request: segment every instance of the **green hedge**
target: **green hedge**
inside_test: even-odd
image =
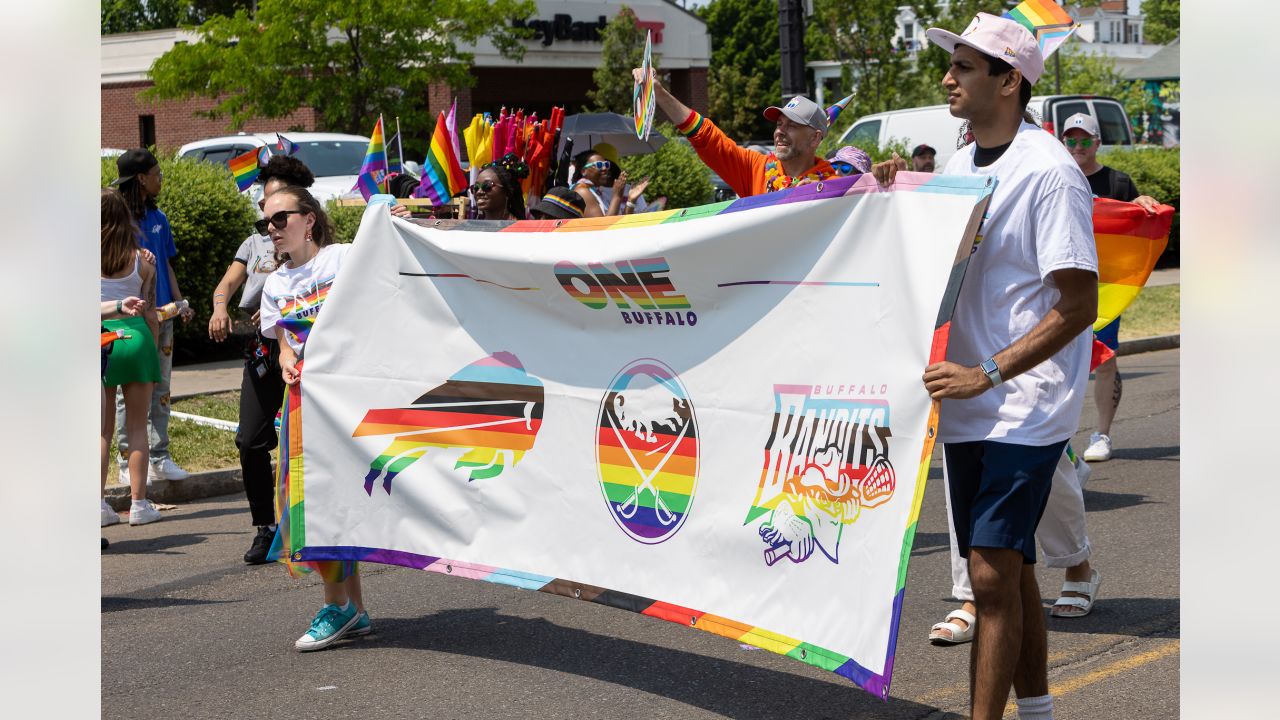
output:
[[[1173,206],[1177,211],[1174,216],[1167,250],[1161,264],[1176,261],[1180,246],[1180,148],[1141,147],[1133,150],[1117,150],[1098,155],[1100,162],[1130,175],[1140,193],[1151,196],[1161,203]]]
[[[215,346],[208,339],[207,329],[212,294],[240,244],[251,232],[256,215],[250,200],[238,192],[230,172],[225,166],[188,159],[174,159],[167,153],[156,153],[165,177],[157,204],[169,219],[178,253],[173,262],[174,271],[183,294],[195,311],[195,318],[188,323],[176,322],[176,351],[180,360],[202,360],[228,355],[230,345]],[[101,164],[101,184],[105,186],[117,177],[115,158],[103,158]]]
[[[661,124],[654,127],[669,139],[656,153],[629,156],[621,159],[621,165],[627,173],[629,182],[635,183],[647,176],[652,180],[645,193],[646,199],[653,200],[663,195],[668,198],[666,209],[678,209],[710,203],[714,192],[710,170],[699,158],[689,143],[669,124]]]
[[[331,199],[326,204],[326,212],[329,216],[334,226],[336,242],[349,243],[353,241],[359,226],[365,210],[365,206],[339,206]]]

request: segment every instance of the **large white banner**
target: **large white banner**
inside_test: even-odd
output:
[[[305,348],[301,390],[291,395],[286,437],[289,549],[294,560],[365,560],[418,567],[602,602],[708,630],[836,671],[877,695],[887,696],[906,568],[937,418],[920,378],[927,363],[944,353],[950,308],[990,189],[983,180],[904,173],[887,192],[864,175],[696,209],[591,220],[524,222],[405,221],[371,205]]]

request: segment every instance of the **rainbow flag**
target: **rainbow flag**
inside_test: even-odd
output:
[[[651,131],[656,103],[652,63],[652,31],[646,31],[646,43],[641,68],[641,80],[633,85],[633,116],[636,135],[638,139],[647,141]]]
[[[434,204],[439,205],[447,204],[449,199],[467,187],[467,177],[462,171],[459,156],[455,122],[456,100],[447,117],[443,112],[438,116],[429,151],[423,163],[423,173],[419,186],[413,195],[431,199]]]
[[[1167,243],[1175,208],[1162,204],[1155,215],[1149,215],[1139,206],[1133,203],[1095,198],[1093,215],[1095,238],[1099,263],[1099,291],[1098,316],[1094,326],[1095,331],[1100,330],[1117,318],[1139,294]]]
[[[228,161],[228,166],[232,173],[239,191],[243,192],[251,186],[259,176],[261,166],[264,162],[262,158],[264,151],[269,159],[269,150],[265,147],[253,149],[235,157]]]
[[[359,175],[360,176],[354,189],[358,189],[367,201],[372,194],[386,193],[386,178],[388,170],[387,157],[385,149],[382,117],[380,115],[374,128]]]
[[[1064,9],[1051,0],[1025,0],[1011,10],[1005,12],[1003,16],[1014,20],[1029,30],[1039,43],[1043,55],[1046,59],[1064,43],[1078,27]]]

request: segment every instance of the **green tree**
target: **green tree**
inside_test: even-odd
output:
[[[602,47],[600,64],[593,72],[594,88],[587,93],[593,105],[588,109],[601,112],[613,112],[630,116],[633,111],[633,90],[634,82],[631,70],[642,65],[646,36],[636,24],[637,19],[630,7],[622,5],[618,14],[611,19],[601,33]],[[657,55],[651,58],[654,68],[659,68]]]
[[[211,98],[218,101],[208,115],[227,118],[233,130],[252,117],[280,118],[306,106],[318,113],[320,127],[334,131],[368,132],[371,118],[378,113],[431,123],[426,106],[428,84],[441,80],[456,88],[474,83],[470,68],[474,55],[459,48],[484,38],[490,40],[505,57],[522,58],[520,39],[528,33],[511,27],[510,18],[527,18],[536,7],[531,0],[348,0],[260,0],[256,18],[239,9],[232,17],[214,16],[199,27],[200,42],[176,46],[155,61],[150,73],[155,84],[146,94],[155,99]]]
[[[183,25],[199,24],[217,15],[230,16],[240,9],[249,9],[252,4],[251,0],[102,0],[100,7],[101,17],[101,34],[109,34],[173,28]]]
[[[1125,79],[1116,68],[1113,60],[1109,57],[1086,54],[1078,44],[1069,40],[1058,51],[1062,80],[1062,94],[1088,94],[1112,97],[1122,102],[1132,123],[1137,122],[1144,111],[1150,109],[1150,98],[1144,90],[1141,82]],[[1046,67],[1045,75],[1037,85],[1037,92],[1042,94],[1053,93],[1053,62],[1051,58]]]
[[[712,47],[708,77],[708,114],[730,137],[741,140],[769,138],[774,126],[761,116],[762,109],[781,100],[781,80],[777,0],[713,0],[697,9],[697,13],[706,23]]]
[[[1145,19],[1144,26],[1144,39],[1148,42],[1158,44],[1166,44],[1180,35],[1180,0],[1142,0],[1141,11]]]

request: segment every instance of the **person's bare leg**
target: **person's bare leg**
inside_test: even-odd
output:
[[[344,581],[346,592],[351,601],[355,603],[357,613],[364,612],[365,609],[363,599],[361,582],[359,574],[353,574]]]
[[[1044,610],[1034,570],[1034,565],[1023,564],[1020,585],[1022,628],[1021,644],[1013,680],[1014,692],[1019,699],[1048,695],[1047,672],[1047,636],[1045,626]]]
[[[129,449],[128,462],[132,500],[141,500],[146,498],[147,482],[149,467],[149,441],[147,429],[152,389],[152,383],[126,383],[123,387],[125,407],[125,423],[127,440]]]
[[[1122,393],[1122,381],[1118,371],[1117,363],[1115,358],[1111,358],[1098,366],[1095,372],[1095,402],[1098,413],[1098,425],[1097,432],[1110,437],[1112,425]]]
[[[973,720],[999,720],[1003,717],[1023,641],[1023,604],[1021,596],[1023,556],[1019,551],[1006,548],[972,547],[969,553],[969,571],[981,623],[977,624],[975,642],[971,654],[971,694],[972,716]]]
[[[347,588],[347,581],[343,581],[333,582],[326,579],[323,584],[323,592],[325,604],[331,604],[339,606],[345,606],[349,599]]]
[[[105,498],[105,487],[107,479],[110,447],[115,429],[115,387],[104,387],[102,396],[101,443],[101,496]]]

